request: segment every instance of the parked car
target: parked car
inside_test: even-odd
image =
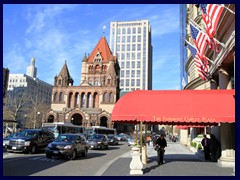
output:
[[[47,147],[47,145],[55,139],[53,133],[39,129],[27,129],[19,133],[17,137],[14,137],[9,139],[9,143],[7,146],[7,151],[12,152],[29,152],[33,154],[36,153],[39,148],[43,148]]]
[[[7,145],[9,145],[9,139],[15,137],[17,137],[19,133],[11,133],[11,134],[7,136],[4,138],[3,139],[3,148],[6,148]]]
[[[79,154],[82,154],[82,156],[86,156],[88,151],[89,147],[84,135],[82,134],[61,134],[51,143],[47,146],[46,151],[46,157],[48,158],[52,158],[52,156],[57,156],[66,157],[72,160],[76,158]]]
[[[108,139],[106,135],[100,134],[93,134],[88,140],[89,148],[92,149],[97,149],[99,148],[103,150],[104,149],[108,149]]]
[[[111,145],[116,145],[120,142],[119,141],[115,135],[114,134],[111,134],[107,135],[108,140],[108,144]]]

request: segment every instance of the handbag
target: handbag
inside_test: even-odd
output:
[[[158,151],[160,148],[157,144],[154,148],[155,151]]]

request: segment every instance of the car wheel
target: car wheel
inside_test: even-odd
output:
[[[108,149],[108,145],[107,144],[106,149]]]
[[[36,144],[35,146],[34,144],[31,148],[30,152],[31,154],[35,154],[37,150]]]
[[[50,159],[52,158],[52,155],[50,154],[46,154],[46,157]]]
[[[71,155],[70,160],[74,160],[75,159],[77,154],[76,150],[74,150],[72,156]]]
[[[84,158],[87,154],[87,148],[85,148],[84,153],[83,151],[82,156],[84,156]]]

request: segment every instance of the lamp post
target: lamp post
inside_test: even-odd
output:
[[[25,113],[24,118],[23,130],[25,130],[26,124],[27,115]]]
[[[71,121],[72,125],[73,124],[74,118],[72,116]]]
[[[36,128],[36,124],[38,120],[39,114],[40,116],[40,112],[37,112],[36,120],[34,126],[34,130]],[[38,128],[38,125],[37,126]]]

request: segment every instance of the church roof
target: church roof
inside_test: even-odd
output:
[[[88,58],[88,62],[93,62],[94,60],[95,55],[96,55],[99,51],[103,59],[103,62],[107,62],[111,59],[112,53],[107,42],[106,38],[104,36],[102,37],[101,38],[96,46]],[[116,60],[116,56],[114,56],[114,60]]]
[[[70,78],[70,76],[66,62],[65,60],[65,63],[61,70],[59,74],[59,76],[62,75],[62,77],[66,77]]]

